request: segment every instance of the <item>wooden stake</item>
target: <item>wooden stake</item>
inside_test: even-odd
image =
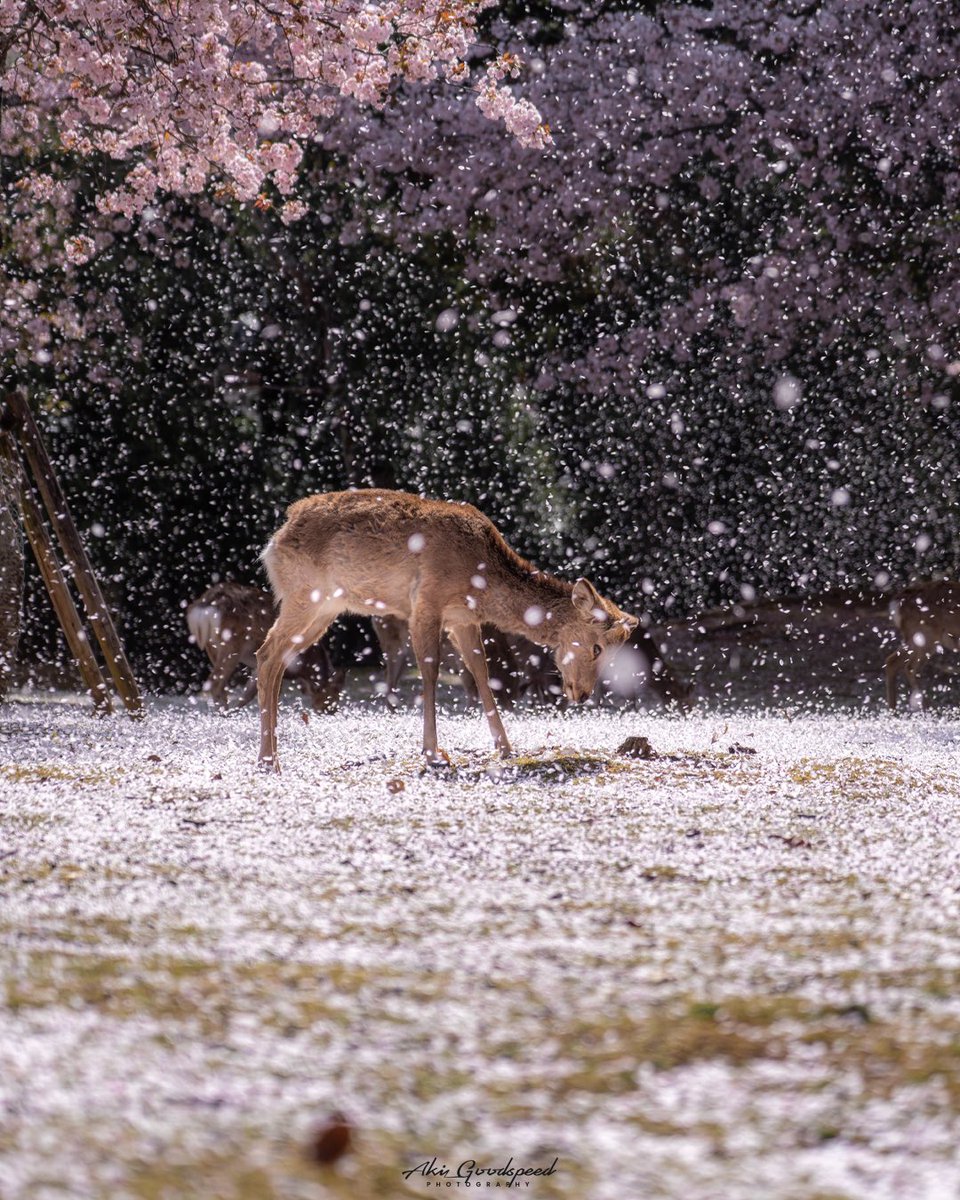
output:
[[[131,715],[140,716],[143,712],[139,690],[110,614],[77,530],[35,421],[22,391],[16,390],[5,395],[6,403],[25,457],[84,604],[88,619],[100,645],[110,673],[118,692]]]
[[[79,667],[82,677],[99,712],[105,715],[113,710],[108,688],[92,650],[44,523],[9,434],[3,432],[0,436],[0,454],[11,464],[16,483],[19,505],[26,534],[51,601],[71,652]]]

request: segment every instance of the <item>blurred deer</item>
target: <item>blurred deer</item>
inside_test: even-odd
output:
[[[623,645],[614,649],[601,665],[597,685],[598,692],[613,693],[636,701],[646,687],[665,705],[674,705],[686,713],[690,708],[691,686],[680,679],[669,665],[654,637],[646,630],[638,626]],[[562,701],[563,695],[561,675],[549,650],[521,635],[504,635],[497,632],[497,637],[506,641],[502,654],[512,656],[513,695],[532,697],[543,703]]]
[[[888,656],[885,665],[887,703],[892,710],[896,710],[898,678],[902,675],[909,685],[912,705],[922,708],[923,696],[918,678],[932,656],[960,649],[960,583],[944,580],[916,584],[907,589],[890,604],[891,618],[904,644]]]
[[[439,757],[436,724],[436,686],[444,630],[473,676],[496,746],[504,756],[512,751],[489,682],[481,635],[483,623],[520,635],[531,631],[554,651],[567,697],[578,702],[588,699],[596,683],[599,661],[606,651],[624,642],[638,621],[601,596],[585,578],[569,584],[535,569],[509,547],[490,520],[470,505],[424,499],[397,491],[373,489],[311,496],[290,506],[286,522],[261,554],[281,611],[257,655],[261,723],[260,766],[278,771],[276,727],[279,688],[284,667],[292,657],[317,641],[335,618],[344,611],[398,617],[407,622],[423,685],[423,751],[431,762]]]
[[[523,690],[523,668],[513,644],[523,640],[504,633],[489,624],[480,627],[490,685],[502,705],[509,707]],[[411,649],[410,633],[408,623],[400,618],[389,616],[373,616],[372,623],[384,660],[386,697],[391,706],[395,705],[397,689]],[[459,672],[464,691],[472,701],[479,699],[475,678],[456,653],[446,634],[441,643],[441,661],[452,658],[454,671]],[[526,643],[534,650],[532,643]]]
[[[563,687],[561,674],[550,651],[522,635],[506,633],[490,625],[483,625],[481,632],[491,687],[502,706],[509,707],[519,698],[528,697],[542,703],[563,703]],[[689,712],[692,689],[668,664],[656,640],[647,630],[637,627],[622,647],[617,648],[602,668],[597,688],[636,702],[646,688],[666,706],[674,706],[683,712]],[[407,623],[398,618],[373,617],[373,625],[383,653],[388,697],[394,696],[410,644]],[[458,663],[465,692],[472,701],[480,698],[473,675],[462,663]]]
[[[398,685],[407,661],[407,654],[410,647],[409,631],[406,621],[390,616],[373,615],[372,620],[373,628],[382,652],[384,662],[386,695],[392,706],[395,702]]]
[[[242,707],[252,699],[257,690],[256,669],[256,653],[277,616],[277,610],[269,593],[259,588],[228,581],[213,585],[188,606],[185,615],[191,638],[207,655],[212,665],[211,672],[202,689],[218,707],[228,708],[227,686],[240,665],[249,668],[251,675],[241,696],[234,707]],[[285,677],[296,681],[316,712],[335,709],[344,681],[344,671],[334,669],[325,646],[319,642],[292,657],[284,672]]]
[[[665,707],[674,707],[687,714],[691,707],[692,688],[668,663],[659,644],[650,631],[639,626],[631,635],[624,647],[615,653],[603,672],[603,682],[605,689],[637,703],[645,688],[653,693]]]

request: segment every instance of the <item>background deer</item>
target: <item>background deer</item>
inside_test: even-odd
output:
[[[918,678],[931,657],[936,654],[960,650],[960,583],[944,580],[917,584],[907,589],[891,603],[891,618],[904,644],[888,656],[885,665],[887,703],[892,710],[896,709],[898,677],[903,674],[910,688],[912,703],[922,708],[923,696]]]
[[[256,653],[277,616],[277,609],[269,593],[259,588],[228,581],[213,585],[187,607],[186,617],[191,639],[206,653],[213,667],[202,688],[215,704],[226,709],[228,705],[227,688],[232,677],[241,666],[249,667],[251,676],[235,707],[241,707],[250,701],[256,692]],[[334,670],[325,645],[318,643],[293,656],[285,669],[285,676],[297,682],[315,710],[328,711],[335,707],[343,686],[344,670]]]
[[[667,707],[673,706],[685,714],[691,710],[692,686],[680,677],[664,656],[661,646],[650,631],[639,626],[630,636],[624,648],[616,653],[604,673],[606,685],[615,693],[629,700],[637,701],[644,689],[648,689]]]
[[[526,690],[527,680],[522,642],[533,651],[539,649],[525,639],[504,633],[488,623],[480,628],[490,686],[501,705],[508,707]],[[392,707],[397,703],[397,687],[412,648],[408,623],[401,618],[389,616],[373,616],[372,624],[383,655],[387,698]],[[453,658],[452,668],[459,673],[464,690],[471,700],[479,699],[475,678],[456,653],[446,634],[441,645],[441,661]],[[559,673],[554,668],[553,672],[559,684]],[[541,651],[545,658],[550,655]]]
[[[391,706],[395,704],[398,685],[407,661],[407,657],[410,646],[409,630],[406,621],[392,616],[374,615],[372,619],[372,625],[383,656],[387,699]]]
[[[491,692],[481,638],[482,623],[525,636],[530,631],[553,650],[567,698],[581,702],[592,694],[602,654],[625,641],[638,622],[601,596],[585,578],[569,584],[539,571],[511,550],[490,520],[470,505],[428,500],[400,492],[375,489],[312,496],[290,506],[286,522],[261,555],[281,610],[257,656],[261,726],[260,765],[278,771],[276,729],[279,686],[286,662],[319,639],[332,621],[343,611],[405,619],[423,682],[423,749],[429,760],[437,759],[436,688],[442,637],[445,630],[474,678],[497,749],[509,755],[510,745]]]
[[[509,707],[519,698],[530,697],[541,703],[563,703],[562,678],[550,651],[523,635],[504,632],[490,625],[483,625],[481,631],[490,684],[501,706]],[[648,630],[638,627],[604,666],[597,688],[636,702],[646,688],[666,706],[674,706],[684,713],[690,710],[691,686],[679,677],[666,660],[659,644]],[[383,654],[388,699],[395,704],[397,686],[406,662],[410,643],[407,623],[398,617],[373,617],[373,626]],[[473,674],[458,661],[464,691],[471,700],[478,700],[479,696]],[[452,650],[445,640],[443,651]]]

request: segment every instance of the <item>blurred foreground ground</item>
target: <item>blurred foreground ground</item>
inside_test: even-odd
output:
[[[419,717],[355,706],[305,722],[295,702],[283,708],[280,780],[255,775],[256,711],[221,718],[188,701],[151,701],[145,722],[92,718],[85,706],[63,696],[0,707],[0,1194],[5,1200],[384,1197],[475,1194],[406,1172],[434,1159],[454,1176],[460,1163],[558,1167],[521,1194],[570,1200],[943,1197],[960,1194],[960,726],[945,716],[796,715],[792,704],[737,713],[725,701],[686,719],[643,713],[514,713],[507,721],[519,757],[501,766],[478,714],[444,715],[439,730],[452,767],[427,773],[418,757]],[[331,1168],[312,1165],[303,1154],[312,1129],[336,1108],[356,1122],[355,1148]],[[629,734],[647,736],[656,758],[620,758],[614,751]]]

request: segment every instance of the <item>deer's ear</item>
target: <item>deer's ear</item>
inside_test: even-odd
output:
[[[574,585],[571,597],[573,605],[580,615],[591,620],[606,619],[607,615],[603,601],[599,594],[590,582],[584,578],[579,578]]]
[[[622,623],[628,631],[632,633],[639,626],[639,620],[637,617],[630,614],[623,614],[621,619]]]

